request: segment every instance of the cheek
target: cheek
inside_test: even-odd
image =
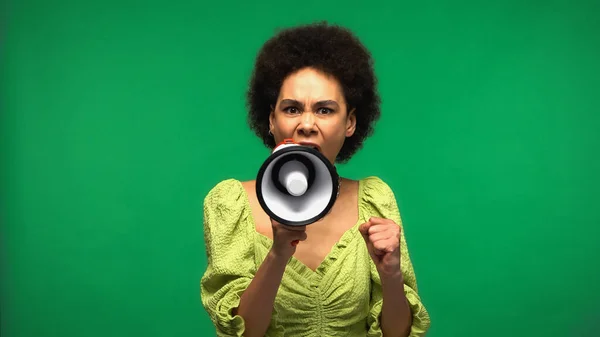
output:
[[[340,121],[330,121],[332,122],[327,122],[323,124],[321,130],[324,136],[330,139],[341,139],[345,138],[346,128],[346,124]]]
[[[284,135],[289,136],[295,131],[297,124],[292,121],[288,120],[280,120],[275,124],[280,133]]]
[[[331,128],[326,130],[322,130],[322,134],[325,141],[325,144],[323,150],[333,155],[335,153],[339,152],[343,146],[345,139],[346,139],[345,134],[345,129],[338,126],[335,128]]]

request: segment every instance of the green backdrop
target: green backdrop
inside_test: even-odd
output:
[[[389,183],[397,195],[422,297],[433,319],[429,336],[597,336],[600,329],[599,190],[600,3],[596,1],[529,1],[345,2],[149,1],[20,1],[2,2],[1,94],[0,99],[2,261],[1,336],[6,337],[157,336],[211,336],[215,332],[199,301],[199,281],[206,264],[202,235],[202,200],[210,188],[224,178],[252,179],[268,152],[245,124],[244,92],[258,47],[280,27],[323,19],[351,27],[374,53],[383,101],[383,116],[362,151],[338,170],[352,179],[376,174]]]

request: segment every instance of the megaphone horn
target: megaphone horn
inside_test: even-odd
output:
[[[292,226],[301,226],[313,223],[322,218],[330,212],[339,194],[339,177],[334,166],[329,161],[318,149],[297,143],[290,139],[286,139],[275,147],[271,154],[260,167],[256,181],[256,192],[259,203],[265,212],[273,219],[282,224]]]

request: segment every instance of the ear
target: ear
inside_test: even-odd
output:
[[[269,129],[271,130],[273,128],[274,120],[274,108],[272,105],[270,106],[271,110],[269,116]]]
[[[351,137],[354,133],[356,129],[356,121],[355,108],[353,108],[348,114],[346,121],[346,137]]]

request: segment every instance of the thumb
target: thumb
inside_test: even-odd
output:
[[[369,229],[371,226],[372,225],[370,221],[367,221],[359,226],[359,231],[365,240],[368,242],[369,230]]]
[[[367,250],[370,256],[374,259],[376,258],[375,249],[372,242],[370,241],[369,236],[369,229],[372,225],[371,221],[367,221],[359,226],[359,230],[365,242]]]

